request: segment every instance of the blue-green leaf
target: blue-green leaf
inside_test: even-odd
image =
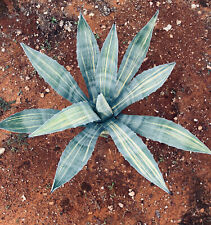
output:
[[[134,38],[130,44],[124,56],[119,69],[117,77],[118,82],[117,85],[118,89],[116,92],[116,97],[119,96],[125,85],[129,83],[140,67],[143,61],[146,56],[150,43],[150,42],[152,35],[153,29],[155,25],[157,18],[158,14],[158,10],[153,17],[151,19],[141,30]]]
[[[21,44],[21,45],[24,51],[35,69],[42,78],[59,94],[63,97],[70,101],[75,103],[81,101],[86,101],[87,99],[86,97],[73,78],[67,70],[57,62],[51,58],[46,55],[39,52],[33,49],[22,43]]]
[[[109,103],[112,99],[116,91],[115,87],[117,74],[118,51],[118,40],[117,36],[116,25],[113,25],[105,41],[101,50],[101,51],[97,65],[96,80],[96,86],[97,86],[99,90],[98,91],[99,95],[101,92]]]
[[[108,103],[102,93],[100,95],[99,94],[97,98],[96,107],[97,111],[101,118],[102,119],[111,117],[113,114],[113,113]]]
[[[87,163],[87,162],[91,156],[95,146],[98,137],[102,130],[102,127],[98,124],[90,124],[80,133],[74,138],[72,139],[64,151],[60,159],[56,172],[53,185],[51,190],[52,192],[67,182],[77,174]]]
[[[119,117],[120,120],[129,127],[135,132],[147,138],[178,148],[183,150],[201,153],[211,154],[211,152],[207,146],[205,145],[196,137],[190,132],[184,128],[180,125],[166,119],[158,117],[149,116],[127,115],[121,114]]]
[[[140,100],[154,92],[163,85],[163,84],[167,79],[173,69],[175,65],[175,63],[170,63],[168,64],[160,65],[146,71],[136,76],[127,87],[125,87],[123,91],[120,95],[112,104],[112,109],[115,115],[117,115],[125,108],[135,102]]]
[[[31,133],[43,124],[49,119],[57,113],[59,112],[59,110],[49,109],[26,109],[11,116],[0,122],[0,129],[2,129],[14,132],[21,133]]]
[[[97,91],[95,85],[95,81],[96,67],[98,59],[99,53],[99,47],[98,47],[96,39],[94,35],[82,14],[80,14],[80,17],[78,25],[77,36],[77,56],[78,64],[80,68],[82,74],[87,85],[87,88],[91,99],[94,103],[96,101],[97,93]]]
[[[166,186],[161,173],[156,162],[155,161],[152,155],[145,144],[143,142],[133,131],[120,121],[114,119],[109,121],[105,124],[105,128],[109,133],[113,139],[117,147],[124,157],[130,164],[132,166],[142,175],[151,182],[153,183],[168,193],[170,192]]]
[[[88,102],[78,102],[80,103],[75,103],[72,105],[64,109],[45,122],[45,123],[31,134],[30,133],[29,137],[33,137],[43,135],[65,130],[65,129],[78,127],[79,126],[85,125],[94,121],[96,121],[100,120],[100,119],[94,111],[93,111]]]

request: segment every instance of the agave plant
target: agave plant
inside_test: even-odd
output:
[[[151,182],[169,193],[168,189],[156,162],[147,147],[136,133],[148,138],[183,150],[211,154],[211,152],[208,148],[186,129],[179,125],[163,118],[150,116],[129,115],[121,114],[121,111],[131,104],[146,97],[160,88],[169,76],[176,63],[170,63],[154,67],[134,77],[146,56],[149,46],[153,29],[155,25],[158,14],[158,11],[144,27],[134,38],[130,44],[125,54],[118,71],[117,69],[118,53],[118,41],[116,29],[116,25],[113,25],[100,51],[96,41],[95,37],[83,16],[80,15],[77,34],[77,58],[80,69],[87,86],[89,98],[84,94],[68,71],[54,60],[47,56],[29,47],[22,43],[21,45],[33,66],[41,77],[59,94],[74,104],[60,111],[51,109],[32,109],[24,110],[11,116],[0,122],[0,128],[15,132],[24,133],[30,133],[29,137],[33,137],[52,133],[75,127],[82,126],[86,128],[71,140],[64,151],[60,159],[56,172],[52,188],[53,191],[68,181],[80,171],[87,162],[91,156],[99,135],[103,132],[108,132],[113,139],[117,147],[126,160],[142,175]]]

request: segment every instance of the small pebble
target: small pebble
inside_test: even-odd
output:
[[[129,191],[129,196],[134,197],[135,196],[135,192],[133,191]]]
[[[95,14],[91,12],[89,15],[89,17],[93,17],[94,15]]]
[[[40,93],[40,97],[43,98],[44,98],[44,93]]]
[[[198,130],[201,131],[202,130],[202,126],[198,126]]]
[[[49,202],[49,205],[54,205],[54,204],[53,200],[52,202]]]
[[[45,92],[49,93],[50,91],[48,87],[47,89],[46,87]]]
[[[109,206],[108,207],[109,211],[113,211],[113,206],[111,205]]]
[[[67,71],[70,71],[71,69],[71,67],[70,66],[66,66]]]
[[[118,203],[119,207],[122,208],[125,206],[121,203]]]
[[[170,34],[170,38],[173,38],[173,36],[174,35]]]
[[[4,52],[5,52],[5,48],[2,48],[1,51]]]
[[[159,210],[155,210],[155,213],[158,219],[159,218],[161,217]]]
[[[204,208],[201,208],[200,211],[200,213],[204,213],[205,209],[204,211]]]
[[[176,20],[176,24],[179,25],[181,24],[181,20]]]
[[[197,5],[195,4],[191,4],[191,8],[193,9],[197,8]]]
[[[22,202],[26,201],[26,196],[25,198],[24,194],[21,196]]]
[[[167,26],[163,28],[166,32],[167,31],[171,30],[172,26],[173,25],[169,24]]]
[[[185,159],[185,157],[183,155],[181,159],[180,160],[180,161],[184,161]]]
[[[5,152],[5,148],[0,148],[0,155],[1,155]]]
[[[156,6],[159,7],[161,3],[160,2],[156,2]]]
[[[72,23],[71,25],[70,21],[66,21],[65,26],[64,24],[64,29],[68,31],[69,32],[71,32],[72,28],[71,30],[72,26]]]
[[[194,119],[194,122],[198,122],[198,119]]]
[[[25,89],[27,91],[29,91],[30,90],[28,86],[26,86]]]
[[[22,31],[21,30],[17,30],[16,33],[17,37],[18,36],[22,34]]]
[[[59,23],[59,26],[62,28],[64,24],[64,21],[62,19]]]

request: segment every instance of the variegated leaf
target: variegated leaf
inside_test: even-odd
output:
[[[96,67],[98,59],[99,53],[99,47],[98,47],[96,39],[93,33],[82,14],[80,14],[80,17],[78,25],[77,36],[77,58],[80,69],[86,83],[89,94],[92,101],[95,102],[96,100],[97,95],[97,91],[95,85],[95,81]]]
[[[53,116],[59,112],[59,110],[49,109],[26,109],[11,116],[0,122],[0,129],[2,129],[14,132],[21,133],[30,133],[37,129],[49,119]]]
[[[147,138],[178,148],[183,150],[201,153],[211,154],[211,152],[207,146],[205,145],[196,137],[190,132],[184,128],[180,125],[166,119],[158,117],[149,116],[127,115],[121,114],[118,118],[135,132]]]
[[[150,43],[150,42],[152,35],[153,29],[155,25],[157,18],[158,14],[158,10],[153,17],[151,19],[141,30],[134,38],[130,44],[124,56],[122,61],[118,72],[117,79],[118,80],[117,84],[118,90],[117,88],[115,97],[119,96],[125,85],[129,83],[140,67],[143,61],[146,56]]]
[[[75,103],[72,105],[64,109],[55,115],[50,119],[47,121],[40,127],[31,134],[30,133],[29,137],[41,136],[40,135],[48,134],[60,131],[62,131],[69,128],[74,128],[80,126],[96,121],[100,120],[100,119],[94,111],[93,111],[88,102],[78,102],[80,103]]]
[[[132,166],[142,175],[151,182],[153,183],[168,193],[169,193],[169,191],[164,181],[161,173],[156,162],[155,161],[152,155],[145,144],[143,142],[133,131],[120,121],[113,119],[109,121],[108,121],[104,127],[108,131],[115,143],[117,147],[124,157],[130,164]]]
[[[98,94],[102,93],[108,102],[109,104],[112,99],[116,91],[115,88],[117,72],[118,52],[118,41],[116,29],[116,25],[113,25],[105,41],[101,50],[101,51],[97,65],[96,80],[96,85],[98,88]]]
[[[54,191],[62,185],[69,181],[72,178],[87,164],[87,162],[91,156],[95,146],[98,137],[102,130],[102,129],[101,125],[97,124],[90,124],[80,133],[74,138],[72,139],[62,154],[56,172],[53,185],[51,191],[53,192]]]
[[[87,99],[83,92],[82,91],[79,87],[74,79],[71,75],[64,67],[54,60],[46,55],[39,52],[33,49],[22,43],[21,44],[21,45],[24,51],[35,69],[42,78],[59,94],[63,97],[70,101],[75,103],[81,101],[86,101]]]
[[[112,109],[115,115],[117,115],[125,108],[135,102],[140,100],[154,92],[163,85],[164,81],[165,82],[172,71],[175,65],[175,63],[170,63],[168,64],[160,65],[146,71],[136,76],[131,82],[123,91],[120,95],[112,104]]]
[[[101,119],[107,119],[113,115],[113,113],[108,103],[102,93],[99,95],[98,95],[96,104],[96,108],[99,115],[100,115]]]

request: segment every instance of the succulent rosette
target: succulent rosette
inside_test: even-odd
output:
[[[142,140],[137,134],[142,136],[183,150],[202,153],[210,154],[211,152],[201,141],[187,130],[178,124],[160,117],[121,114],[122,110],[137,101],[139,101],[154,92],[163,85],[175,66],[174,62],[161,65],[155,67],[136,75],[140,67],[146,56],[158,14],[158,11],[131,41],[118,70],[118,41],[116,27],[115,23],[112,27],[100,51],[94,35],[86,21],[82,15],[80,15],[77,32],[77,59],[79,67],[88,89],[89,98],[84,94],[68,71],[61,65],[49,57],[29,47],[22,43],[21,45],[33,66],[40,76],[60,95],[73,104],[60,111],[52,109],[26,109],[11,116],[0,122],[0,128],[14,132],[23,133],[28,133],[29,137],[33,137],[61,131],[71,128],[75,128],[79,126],[83,126],[84,130],[72,139],[66,147],[60,159],[56,172],[52,188],[53,191],[70,180],[73,177],[86,165],[94,150],[96,142],[100,134],[104,132],[108,132],[118,149],[126,160],[142,175],[147,179],[168,193],[169,191],[157,164],[149,150]]]

